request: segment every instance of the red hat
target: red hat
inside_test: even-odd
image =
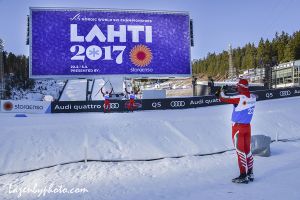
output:
[[[240,79],[238,83],[237,84],[238,87],[242,87],[243,88],[248,89],[248,81],[245,79]]]

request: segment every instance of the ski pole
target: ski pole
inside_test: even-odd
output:
[[[109,82],[112,89],[111,91],[114,92],[113,87],[110,81]]]

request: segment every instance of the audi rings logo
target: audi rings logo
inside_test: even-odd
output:
[[[3,105],[3,109],[7,111],[11,111],[13,108],[13,104],[10,102],[5,102]]]
[[[113,109],[118,109],[120,107],[119,104],[120,103],[110,103],[110,108]]]
[[[291,94],[292,93],[288,90],[286,91],[280,91],[280,96],[290,96]]]
[[[170,106],[173,107],[184,107],[185,105],[185,101],[171,101]]]

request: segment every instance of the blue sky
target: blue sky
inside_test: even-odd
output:
[[[5,42],[5,50],[17,54],[29,55],[29,47],[25,45],[26,35],[26,15],[29,14],[29,7],[76,7],[99,8],[130,9],[170,10],[173,11],[188,11],[194,22],[194,29],[195,47],[192,48],[192,59],[204,58],[208,53],[219,53],[227,49],[230,42],[234,48],[243,46],[249,42],[253,42],[257,44],[261,37],[272,39],[276,32],[284,31],[290,34],[300,30],[300,0],[253,0],[249,1],[235,0],[143,0],[0,0],[0,36]]]

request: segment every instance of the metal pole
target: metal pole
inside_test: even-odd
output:
[[[4,65],[3,60],[4,62],[3,56],[4,46],[4,42],[1,38],[0,40],[0,70],[1,86],[1,99],[4,99],[5,82],[4,79]]]
[[[89,97],[89,83],[90,79],[87,79],[87,83],[86,92],[86,101],[88,101]]]
[[[300,86],[300,67],[298,66],[297,65],[298,70],[297,71],[298,82],[298,86]]]
[[[296,86],[295,85],[295,67],[294,63],[295,63],[294,61],[291,68],[292,72],[292,87]]]
[[[192,86],[193,92],[193,96],[196,96],[197,95],[196,92],[197,78],[196,77],[192,77]]]

